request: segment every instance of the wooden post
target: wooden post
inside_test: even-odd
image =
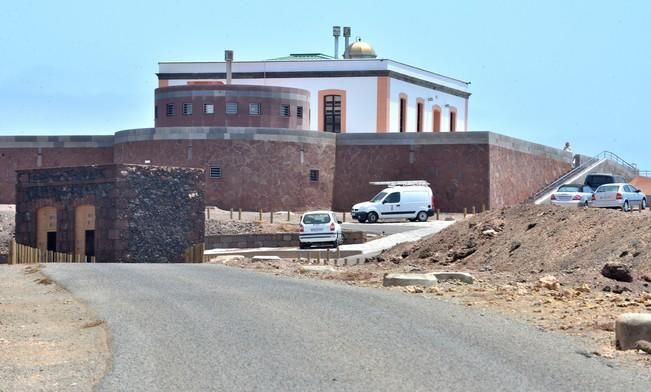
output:
[[[468,217],[467,216],[467,208],[464,208],[463,211],[464,218]]]
[[[263,211],[261,208],[259,211],[259,221],[262,222],[263,220]]]
[[[328,249],[326,249],[325,264],[328,265],[330,260],[330,250]]]
[[[436,220],[440,220],[440,209],[436,209]]]
[[[211,219],[210,214],[210,209],[208,206],[207,211],[207,219],[209,220]]]
[[[231,208],[230,211],[230,220],[233,220],[233,208]]]
[[[320,258],[320,250],[318,251],[317,252],[316,260],[318,265],[322,264],[321,263]]]
[[[273,223],[273,212],[270,212],[270,223]]]
[[[343,215],[342,218],[342,222],[346,222],[346,212],[344,211],[342,215]]]
[[[287,221],[289,222],[291,220],[290,211],[287,211]]]
[[[476,210],[475,206],[472,206],[472,215],[476,215]]]
[[[481,208],[482,213],[486,211],[486,207],[485,204],[482,204],[482,210]]]
[[[238,211],[238,220],[241,220],[242,218],[242,211],[241,207]]]
[[[308,265],[309,264],[311,263],[310,251],[307,251],[306,253]]]
[[[9,263],[10,265],[14,264],[14,260],[15,254],[14,256],[15,250],[14,251],[15,245],[15,243],[12,239],[9,243],[8,265]]]

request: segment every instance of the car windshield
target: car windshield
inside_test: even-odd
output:
[[[325,224],[329,223],[331,218],[329,214],[327,213],[315,213],[313,214],[308,214],[303,217],[303,224]]]
[[[599,193],[606,192],[616,192],[619,190],[619,186],[615,185],[611,185],[607,186],[602,186],[597,189],[598,194]]]
[[[386,192],[380,192],[374,197],[369,201],[374,202],[378,202],[382,200],[387,194]]]
[[[558,192],[580,192],[581,190],[579,186],[561,186],[558,190]]]

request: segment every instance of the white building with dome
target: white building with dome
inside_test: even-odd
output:
[[[292,54],[286,57],[260,61],[236,61],[232,63],[232,84],[269,85],[304,89],[310,91],[310,107],[308,112],[299,114],[309,116],[310,129],[326,132],[345,133],[379,132],[445,132],[468,131],[468,117],[469,83],[388,59],[378,58],[372,46],[358,39],[345,49],[345,58],[339,59],[318,53]],[[176,61],[159,63],[159,87],[227,83],[227,63],[216,61]]]

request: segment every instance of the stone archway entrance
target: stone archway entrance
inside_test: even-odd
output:
[[[91,205],[79,205],[75,211],[75,254],[84,256],[85,259],[95,256],[95,206]]]
[[[37,210],[37,248],[43,251],[57,251],[57,210],[53,207],[42,207]]]

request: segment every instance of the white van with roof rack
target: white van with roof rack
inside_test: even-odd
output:
[[[375,223],[379,220],[395,220],[408,219],[411,221],[419,221],[424,222],[434,214],[434,206],[433,193],[427,181],[419,180],[412,181],[394,181],[372,182],[369,184],[387,186],[369,201],[356,204],[352,207],[351,214],[352,218],[357,220],[361,223],[366,222],[371,223]]]

